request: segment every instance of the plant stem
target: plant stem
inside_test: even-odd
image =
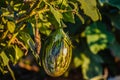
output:
[[[41,46],[41,38],[38,27],[38,20],[39,14],[37,12],[35,17],[36,21],[35,32],[35,45],[36,53],[39,54],[40,54]]]

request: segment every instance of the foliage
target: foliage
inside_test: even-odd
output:
[[[14,73],[12,70],[10,65],[11,65],[15,66],[22,58],[22,57],[30,55],[32,53],[36,61],[41,68],[41,63],[41,59],[40,61],[41,53],[45,51],[44,50],[43,46],[46,40],[50,35],[51,33],[60,28],[64,29],[65,32],[69,35],[71,40],[72,40],[73,51],[72,52],[73,56],[70,69],[73,68],[81,67],[82,69],[82,73],[84,77],[84,79],[91,79],[98,76],[102,76],[102,77],[99,78],[107,78],[103,76],[103,69],[105,68],[101,65],[105,63],[106,63],[105,56],[102,56],[98,53],[103,50],[108,49],[112,52],[114,57],[116,57],[120,58],[119,49],[120,48],[118,35],[119,35],[120,24],[120,1],[118,0],[0,0],[0,72],[3,74],[10,72],[13,79],[14,80],[15,80]],[[108,54],[106,53],[101,53],[104,54]],[[117,31],[118,34],[116,34]]]

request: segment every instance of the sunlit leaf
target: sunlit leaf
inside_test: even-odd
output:
[[[31,36],[29,36],[31,35],[25,32],[20,32],[20,37],[19,35],[20,39],[22,39],[24,43],[25,43],[27,47],[31,49],[35,49],[35,44]],[[30,40],[30,44],[29,42]],[[32,47],[31,45],[32,43]],[[33,45],[34,45],[34,46],[33,47]]]
[[[67,2],[69,0],[57,0],[55,1],[57,5],[66,5],[67,6],[68,5]]]
[[[32,53],[36,60],[39,65],[41,65],[40,60],[40,58],[38,54],[36,54],[35,48],[35,44],[33,40],[29,34],[24,32],[20,32],[21,36],[20,37],[26,44],[28,47],[32,52]]]
[[[9,54],[7,53],[6,55],[6,52],[2,51],[0,55],[2,59],[4,65],[2,66],[5,67],[6,66],[9,71],[11,76],[12,76],[13,80],[15,80],[15,77],[13,72],[9,64],[9,60],[10,61],[8,56]],[[7,54],[8,54],[8,55],[7,55]]]
[[[0,30],[3,30],[4,29],[4,25],[0,24]]]
[[[85,12],[83,13],[90,17],[93,21],[101,20],[101,15],[97,7],[97,3],[96,0],[91,0],[93,1],[89,0],[78,0],[78,3],[79,1],[81,5],[80,8]]]
[[[75,68],[79,67],[82,63],[82,61],[79,57],[75,56],[77,57],[74,57],[74,66]]]
[[[87,74],[87,70],[89,70],[90,61],[89,57],[88,57],[83,53],[82,55],[81,53],[82,62],[83,60],[82,68],[82,72],[85,79],[88,79],[88,76],[85,74]]]
[[[8,53],[6,54],[12,63],[16,63],[16,60],[15,51],[13,47],[15,46],[12,45],[10,46],[5,49],[5,53]]]
[[[19,3],[14,5],[14,9],[15,11],[19,11],[19,10],[22,5],[22,4]]]
[[[27,43],[27,40],[31,38],[29,34],[21,31],[20,34],[20,39],[21,39],[26,42],[24,43]]]
[[[75,23],[74,16],[72,12],[65,12],[67,13],[63,13],[64,20],[67,22]]]
[[[61,13],[49,4],[50,3],[44,2],[49,5],[51,13],[53,14],[53,16],[58,23],[61,28],[61,20],[63,17]],[[51,17],[52,17],[52,16],[51,15]]]
[[[8,65],[9,59],[5,52],[3,50],[0,54],[1,57],[3,61],[4,65],[4,66]]]
[[[81,53],[81,58],[83,62],[82,66],[81,64],[82,68],[82,72],[85,80],[86,79],[88,80],[96,76],[101,75],[102,75],[102,65],[101,67],[100,62],[97,62],[95,58],[94,60],[93,57],[91,54],[87,53],[83,53],[82,55]],[[96,57],[95,54],[94,57]],[[92,56],[89,56],[90,55]],[[100,59],[99,58],[99,60],[100,60]]]
[[[48,36],[48,34],[49,36],[51,32],[50,28],[51,24],[50,22],[45,22],[47,23],[39,23],[40,27],[39,29],[41,33],[42,33]]]
[[[73,10],[72,9],[71,7],[68,7],[68,10],[68,12],[63,13],[63,20],[67,22],[75,23],[74,16],[73,12],[71,11],[69,11],[69,10]]]
[[[1,9],[3,17],[4,16],[8,16],[10,13],[7,9],[7,8],[2,7]]]
[[[97,54],[100,50],[104,50],[108,45],[109,44],[113,43],[114,41],[114,37],[112,33],[108,31],[107,31],[106,27],[103,23],[97,22],[98,23],[94,23],[88,26],[85,31],[87,39],[87,42],[90,49],[94,54]]]
[[[76,68],[81,66],[82,70],[82,73],[85,80],[89,80],[94,77],[97,76],[103,75],[102,74],[102,67],[100,63],[103,63],[103,61],[101,57],[99,55],[91,53],[88,48],[89,47],[85,47],[84,45],[84,47],[80,48],[76,48],[73,50],[74,52],[73,56],[74,55],[73,61],[75,69]],[[84,49],[82,52],[82,48]]]
[[[4,17],[3,18],[2,16],[2,21],[5,25],[7,21]]]
[[[51,5],[50,8],[52,14],[53,14],[55,18],[58,22],[59,24],[61,19],[62,19],[62,15],[59,11],[55,10]]]
[[[3,67],[0,66],[0,70],[2,73],[3,74],[7,73],[9,71],[4,70]]]
[[[58,23],[60,24],[60,22],[62,18],[62,14],[56,10],[51,6],[50,7],[51,11]]]
[[[13,33],[15,29],[15,27],[16,27],[14,22],[8,21],[7,23],[7,27],[10,32]]]
[[[15,56],[16,60],[19,60],[23,55],[23,53],[21,49],[17,46],[14,47],[15,51]]]

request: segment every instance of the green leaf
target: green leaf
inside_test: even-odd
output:
[[[64,21],[68,22],[75,23],[74,16],[72,12],[65,12],[64,14],[63,12],[63,17]]]
[[[5,74],[9,72],[6,70],[4,70],[4,68],[0,66],[0,72],[1,70],[2,74]]]
[[[52,24],[49,22],[45,15],[41,14],[39,14],[39,19],[42,21],[38,23],[38,27],[41,33],[47,36],[51,33],[52,30],[50,30]]]
[[[73,53],[74,51],[73,57],[74,55],[73,59],[73,63],[75,68],[77,68],[82,65],[83,61],[81,60],[81,56],[80,55],[82,52],[81,53],[79,48],[73,48]]]
[[[24,32],[20,32],[20,40],[21,38],[32,52],[33,56],[35,57],[36,61],[39,65],[41,65],[40,60],[40,58],[38,54],[36,54],[35,48],[35,44],[33,40],[29,34]]]
[[[0,30],[3,30],[4,29],[4,25],[0,24]]]
[[[101,4],[102,3],[106,3],[110,5],[118,8],[119,10],[120,8],[120,0],[99,0]]]
[[[35,53],[35,44],[33,40],[32,39],[28,39],[27,42],[27,43],[29,46],[29,47],[31,50],[32,51]]]
[[[32,39],[28,39],[30,40],[27,40],[28,46],[29,44],[30,50],[31,50],[33,55],[35,58],[35,59],[39,66],[41,66],[41,62],[39,61],[41,61],[39,55],[36,53],[35,48],[35,44],[33,40]]]
[[[31,37],[28,33],[21,31],[19,36],[21,40],[22,39],[26,44],[28,39],[29,40]]]
[[[23,40],[26,46],[32,50],[33,52],[35,49],[35,44],[33,40],[30,35],[31,34],[29,34],[25,32],[22,32],[21,30],[20,35],[21,36],[19,36],[21,40]]]
[[[4,65],[2,66],[5,67],[6,65],[13,79],[14,80],[15,80],[15,77],[13,72],[11,68],[10,67],[9,63],[9,59],[5,52],[3,50],[0,54],[0,56],[2,59]],[[4,73],[6,73],[6,70],[4,70],[0,67],[0,70],[3,70],[3,74]]]
[[[1,57],[3,61],[4,65],[4,66],[8,65],[9,59],[5,52],[3,50],[0,54]]]
[[[68,12],[66,12],[62,14],[63,16],[63,20],[67,22],[75,23],[74,16],[74,15],[72,11],[69,11],[69,10],[73,10],[72,9],[70,6],[68,7]]]
[[[56,28],[58,28],[60,25],[55,18],[53,14],[49,13],[51,14],[48,14],[48,21]]]
[[[51,31],[50,28],[51,23],[50,22],[42,23],[43,22],[39,23],[40,27],[39,29],[41,33],[42,33],[47,36],[51,34],[49,33],[53,32]]]
[[[79,0],[77,1],[81,4],[80,8],[85,12],[83,13],[90,17],[93,21],[101,20],[101,15],[97,7],[97,3],[96,0]]]
[[[83,70],[82,71],[85,79],[87,80],[91,80],[91,78],[102,75],[102,66],[100,64],[93,61],[91,61],[91,64],[84,64],[84,66],[82,66]],[[86,68],[84,67],[87,66]]]
[[[8,53],[5,55],[7,55],[11,62],[15,64],[16,62],[15,57],[16,59],[15,52],[15,51],[13,47],[15,46],[12,45],[10,46],[5,49],[5,53]]]
[[[10,13],[7,8],[1,7],[2,15],[3,16],[8,16]]]
[[[113,43],[115,39],[113,35],[113,34],[108,31],[107,31],[106,27],[103,23],[99,22],[95,22],[97,23],[94,23],[90,25],[87,27],[86,26],[85,34],[86,32],[87,43],[91,51],[95,54],[96,54],[101,50],[105,50],[103,49],[107,48],[108,44],[109,44]]]
[[[15,52],[15,57],[17,61],[23,56],[23,52],[22,51],[18,46],[14,46]]]
[[[57,0],[54,2],[58,5],[62,5],[60,6],[64,5],[67,6],[68,4],[67,5],[68,0]]]
[[[23,4],[19,3],[14,5],[14,9],[15,11],[19,11],[19,10],[22,5]]]
[[[84,47],[79,48],[81,47],[74,48],[73,51],[74,52],[73,57],[74,55],[73,59],[73,63],[75,68],[80,67],[80,65],[82,69],[82,73],[85,80],[89,80],[94,77],[102,75],[102,68],[101,63],[103,63],[103,61],[101,57],[99,55],[95,54],[94,54],[90,52],[88,47],[82,46]]]
[[[89,80],[94,77],[102,75],[102,70],[103,72],[102,68],[101,63],[103,63],[103,62],[102,58],[98,55],[92,54],[89,50],[89,49],[86,50],[85,48],[84,54],[81,54],[81,57],[83,61],[82,67],[82,71],[83,75],[86,80]],[[86,62],[86,60],[87,60],[87,61]],[[91,73],[92,73],[92,74],[91,75]]]
[[[50,7],[51,13],[52,13],[59,24],[61,27],[61,23],[60,23],[63,16],[62,15],[59,11],[55,10],[51,5]]]
[[[16,27],[14,22],[10,21],[7,22],[7,27],[10,32],[13,33],[15,29],[15,27]]]
[[[98,60],[101,61],[101,57],[100,59],[99,57],[97,61],[95,58],[92,58],[98,56],[96,55],[92,55],[92,53],[88,52],[84,52],[86,53],[79,54],[81,55],[82,65],[81,64],[82,68],[82,71],[84,79],[89,80],[94,77],[97,76],[102,75],[102,66],[101,66],[99,61],[98,63]],[[91,56],[90,57],[90,55],[91,55]],[[91,73],[92,73],[92,74],[91,75]]]
[[[74,67],[76,68],[80,66],[81,64],[82,66],[82,61],[79,57],[75,56],[77,57],[74,57],[73,64],[74,62]]]
[[[51,5],[45,1],[46,4],[49,5],[50,9],[50,11],[53,15],[53,16],[58,23],[60,28],[62,25],[61,24],[61,20],[63,17],[61,13],[53,7],[51,6],[53,5]],[[52,17],[51,15],[50,17]]]

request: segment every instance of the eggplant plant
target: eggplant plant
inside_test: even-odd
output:
[[[120,27],[119,22],[120,24],[120,0],[0,0],[0,74],[4,75],[9,72],[14,80],[18,80],[15,77],[14,72],[10,66],[15,66],[26,56],[30,55],[31,53],[39,67],[43,67],[44,70],[49,76],[56,77],[64,75],[65,71],[69,73],[69,70],[78,68],[79,66],[82,70],[81,71],[85,80],[95,79],[96,80],[105,79],[109,76],[104,76],[104,69],[103,64],[109,64],[107,67],[114,72],[113,67],[111,69],[109,62],[116,62],[112,59],[108,60],[105,54],[110,54],[111,54],[114,59],[117,57],[119,60],[120,56],[119,50],[120,46],[119,31]],[[110,50],[110,53],[105,52],[106,49]]]

